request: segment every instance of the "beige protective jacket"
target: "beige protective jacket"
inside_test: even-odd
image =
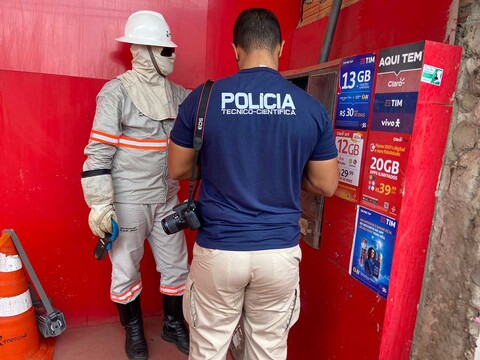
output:
[[[163,203],[178,192],[179,186],[177,181],[172,180],[167,177],[167,146],[170,132],[173,126],[174,117],[161,120],[154,120],[145,115],[137,109],[130,98],[121,80],[117,78],[105,84],[97,97],[97,107],[93,125],[88,144],[84,152],[87,157],[83,167],[83,171],[106,169],[111,169],[114,191],[114,201],[124,203],[148,204]],[[190,91],[165,79],[167,83],[166,86],[170,86],[175,109],[178,110],[178,106],[183,101]]]

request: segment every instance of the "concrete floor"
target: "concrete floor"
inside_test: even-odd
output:
[[[107,323],[95,326],[72,328],[68,328],[56,339],[54,351],[53,360],[118,360],[127,359],[124,350],[125,332],[122,326],[118,323]],[[162,323],[162,317],[144,318],[144,328],[149,350],[149,360],[185,360],[189,357],[180,352],[174,344],[165,341],[161,339]],[[234,359],[229,353],[226,360]]]

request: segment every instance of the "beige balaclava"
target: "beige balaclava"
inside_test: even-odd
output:
[[[117,77],[122,81],[122,82],[130,98],[139,111],[150,118],[156,120],[173,119],[177,116],[178,108],[178,104],[174,105],[172,87],[166,76],[173,72],[175,57],[175,52],[169,57],[161,56],[162,47],[152,46],[150,47],[152,55],[161,74],[159,74],[152,60],[147,46],[131,44],[131,52],[133,56],[132,63],[132,69]]]

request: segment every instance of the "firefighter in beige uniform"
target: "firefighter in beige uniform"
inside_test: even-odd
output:
[[[88,222],[93,233],[101,238],[112,231],[112,219],[118,222],[120,232],[109,253],[112,265],[111,300],[117,304],[121,322],[126,330],[126,353],[130,359],[147,359],[148,352],[143,330],[143,323],[139,295],[143,288],[139,269],[144,250],[145,238],[149,241],[155,260],[157,271],[161,273],[160,291],[163,295],[164,319],[162,338],[175,343],[182,352],[188,353],[188,333],[183,321],[182,301],[188,270],[187,248],[183,231],[167,236],[161,227],[161,220],[168,215],[177,203],[178,182],[167,178],[167,143],[179,105],[190,91],[169,81],[166,76],[173,72],[176,44],[172,42],[169,26],[161,14],[151,11],[139,11],[130,16],[125,27],[125,35],[116,40],[131,44],[132,69],[105,84],[97,97],[97,107],[90,138],[85,150],[87,156],[82,173],[82,185],[86,202],[91,209]]]

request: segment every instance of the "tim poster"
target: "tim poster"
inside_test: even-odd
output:
[[[371,210],[364,207],[358,206],[355,232],[350,263],[349,271],[352,276],[382,297],[386,299],[388,294],[390,276],[397,225],[397,220]]]

